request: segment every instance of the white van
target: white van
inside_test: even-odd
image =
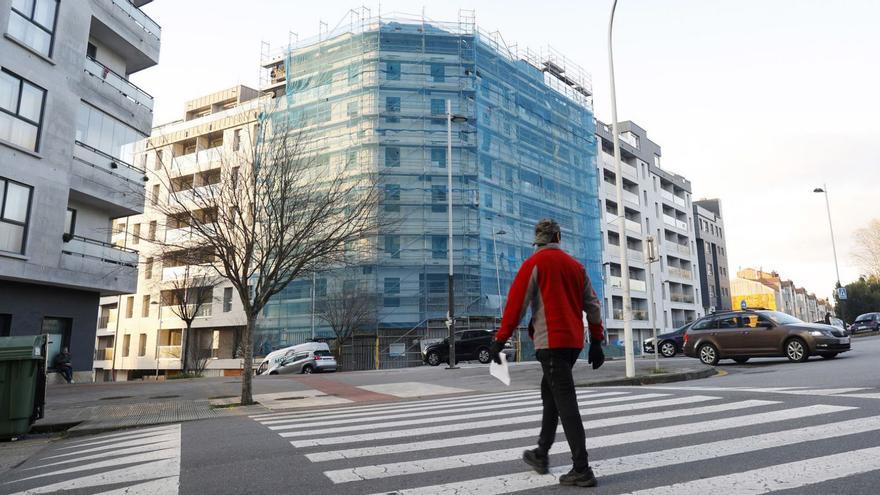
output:
[[[287,359],[297,354],[306,352],[323,351],[321,354],[325,355],[331,355],[328,344],[320,342],[308,342],[276,350],[268,354],[261,362],[257,369],[257,375],[268,374],[269,371],[283,365]]]

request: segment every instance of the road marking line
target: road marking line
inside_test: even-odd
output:
[[[868,389],[864,388],[836,388],[814,389],[803,387],[701,387],[649,386],[648,386],[645,389],[671,390],[686,391],[713,391],[770,393],[774,393],[794,395],[809,395],[824,396],[846,394]]]
[[[162,478],[135,485],[125,487],[113,490],[102,492],[94,495],[177,495],[179,488],[179,477],[174,477]]]
[[[42,493],[48,493],[65,490],[74,490],[112,484],[151,480],[158,478],[166,478],[169,485],[174,484],[175,490],[179,480],[180,466],[180,458],[172,458],[135,466],[104,472],[63,481],[39,487],[29,488],[11,495],[28,495]]]
[[[493,410],[460,414],[442,417],[408,419],[396,421],[381,422],[359,425],[353,425],[329,428],[287,432],[278,433],[281,437],[286,438],[333,434],[354,431],[375,430],[375,429],[417,425],[424,425],[428,419],[433,423],[448,422],[498,416],[541,411],[543,406],[538,404],[534,406],[513,409]],[[634,396],[612,397],[592,401],[591,404],[598,404],[629,401],[665,396],[667,394],[646,394],[638,397]]]
[[[248,416],[256,420],[271,419],[275,417],[305,417],[318,416],[328,413],[361,411],[374,410],[382,410],[391,407],[420,404],[421,405],[430,405],[453,402],[464,400],[476,400],[486,398],[493,398],[511,396],[520,396],[533,395],[540,390],[528,389],[513,391],[479,395],[472,394],[449,398],[423,400],[401,401],[396,402],[362,406],[353,406],[333,408],[328,408],[320,412],[310,411],[298,411],[286,412],[266,413]]]
[[[126,464],[141,463],[157,460],[171,459],[179,455],[179,449],[174,447],[165,449],[153,450],[143,453],[118,457],[97,462],[82,465],[69,468],[65,468],[55,471],[44,472],[40,474],[15,480],[19,482],[49,476],[54,476],[87,470],[98,469]],[[115,455],[115,453],[111,452],[107,455]]]
[[[119,450],[114,450],[110,452],[103,452],[91,455],[71,458],[57,462],[32,467],[26,469],[43,469],[47,467],[75,462],[80,462],[93,459],[106,458],[108,454],[117,455],[125,455],[143,452],[146,447],[156,450],[163,449],[172,447],[177,444],[175,440],[169,440],[164,442],[160,442],[153,444],[132,447]]]
[[[121,439],[133,439],[154,436],[159,436],[174,432],[175,428],[173,427],[153,428],[146,430],[128,430],[123,433],[98,437],[90,437],[84,440],[81,440],[74,444],[61,447],[57,450],[64,450],[75,449],[105,443],[109,443]]]
[[[735,486],[736,493],[752,495],[762,494],[780,490],[789,490],[872,471],[880,470],[880,447],[873,447],[776,465],[766,467],[729,475],[718,476],[665,486],[652,488],[631,492],[631,495],[698,495],[724,492]]]
[[[866,393],[864,394],[848,394],[840,396],[842,397],[853,397],[857,398],[876,399],[880,399],[880,393]]]
[[[353,413],[357,416],[340,415],[324,418],[311,418],[305,421],[295,419],[261,423],[273,430],[295,429],[312,427],[316,425],[327,426],[338,424],[349,424],[359,422],[368,422],[378,417],[386,419],[394,419],[430,415],[449,410],[460,410],[463,404],[451,404],[441,406],[408,408],[402,411],[383,411],[379,414],[371,412],[367,413]],[[534,404],[538,395],[532,397],[501,400],[487,403],[483,401],[474,404],[470,403],[466,404],[469,411],[477,411],[520,406],[528,404]],[[596,394],[580,394],[595,397],[629,395],[629,392],[605,392]]]
[[[536,427],[512,431],[508,430],[498,432],[459,437],[448,437],[428,442],[424,441],[328,451],[307,454],[306,457],[313,462],[402,453],[485,443],[536,436]],[[670,411],[664,412],[612,417],[599,420],[590,420],[588,431],[597,428],[642,421],[650,421],[669,418]],[[737,403],[671,411],[680,416],[686,416],[761,406],[773,403],[763,401]],[[581,413],[584,417],[612,412],[628,411],[619,406],[607,408],[599,408]],[[640,408],[653,407],[653,403],[639,403]],[[542,415],[534,415],[534,421],[540,421]],[[492,421],[503,422],[506,418],[500,418]],[[701,402],[699,398],[691,402]],[[561,425],[557,431],[562,432]],[[509,420],[503,424],[510,424]]]
[[[615,458],[593,461],[592,465],[599,476],[609,476],[660,468],[768,449],[880,430],[880,416],[875,416],[749,436]],[[568,465],[551,468],[551,476],[540,476],[532,471],[528,471],[443,484],[393,491],[399,495],[497,495],[558,485],[558,476],[568,471]],[[730,485],[724,487],[719,493],[730,492]]]
[[[393,383],[370,385],[362,385],[356,387],[367,391],[404,398],[418,397],[436,395],[446,395],[466,393],[472,390],[438,385],[429,383],[415,382],[400,382]]]
[[[519,459],[522,453],[523,447],[512,448],[386,464],[373,465],[330,471],[323,473],[336,484],[341,483],[439,471],[465,467],[469,467]],[[687,424],[686,429],[688,434],[719,430],[825,414],[853,409],[852,407],[824,405],[809,406]],[[680,435],[683,427],[679,425],[635,431],[591,439],[589,444],[591,448],[606,446],[611,442],[615,445],[625,443],[631,443]],[[550,452],[552,454],[570,452],[567,442],[556,442]]]
[[[168,433],[161,436],[152,436],[140,438],[134,440],[122,441],[119,443],[103,443],[97,446],[47,457],[44,459],[49,459],[79,455],[87,453],[102,451],[109,449],[121,448],[138,446],[142,447],[146,447],[153,444],[175,440],[176,433]]]

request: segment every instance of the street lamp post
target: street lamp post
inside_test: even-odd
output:
[[[823,193],[825,196],[826,206],[826,210],[828,218],[834,262],[837,280],[837,287],[841,287],[838,261],[836,251],[836,245],[834,235],[831,215],[830,210],[830,203],[827,190],[827,184],[823,184],[823,187],[814,189],[813,193]]]
[[[448,228],[448,310],[446,323],[448,331],[449,353],[449,361],[447,369],[459,369],[456,365],[454,311],[454,275],[453,254],[454,250],[453,235],[452,169],[452,122],[467,122],[467,117],[452,114],[451,100],[446,99],[447,129],[447,194]]]
[[[500,272],[498,260],[499,256],[497,249],[496,235],[504,235],[508,233],[502,229],[497,231],[493,230],[493,249],[496,275],[497,293],[499,308],[499,322],[503,315],[503,304],[500,281]],[[516,358],[518,362],[520,359],[520,333],[517,329],[516,336]]]
[[[616,196],[618,217],[619,237],[621,241],[620,258],[622,278],[625,357],[625,363],[626,377],[631,378],[635,376],[632,333],[632,308],[629,275],[629,266],[626,247],[625,210],[623,203],[623,188],[621,158],[617,112],[613,56],[613,24],[617,1],[614,0],[609,21],[608,34],[608,48],[610,83],[610,91],[612,114],[612,127],[616,182]]]

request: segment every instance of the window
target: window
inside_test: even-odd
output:
[[[432,82],[445,82],[445,65],[438,63],[432,63],[430,66],[430,74]]]
[[[73,235],[76,229],[76,210],[72,208],[68,208],[64,215],[64,242],[68,242],[73,239]]]
[[[393,258],[400,258],[400,237],[397,235],[385,235],[385,250],[386,254]]]
[[[98,109],[84,102],[80,102],[76,125],[75,140],[87,145],[128,164],[134,163],[134,144],[144,137],[138,131]],[[156,170],[161,169],[163,163],[157,151]]]
[[[446,109],[446,100],[442,99],[431,99],[430,104],[430,111],[431,115],[440,116],[445,116],[447,112]],[[431,120],[431,123],[437,125],[441,125],[446,123],[446,118],[435,118]]]
[[[432,212],[447,212],[447,207],[446,203],[447,199],[447,189],[446,185],[432,185],[431,192]]]
[[[48,57],[52,53],[53,38],[58,0],[13,0],[8,29],[8,34],[17,40],[22,42],[39,53]]]
[[[0,314],[0,337],[9,337],[11,334],[11,326],[12,314]]]
[[[32,191],[31,187],[0,177],[0,250],[19,254],[23,254],[28,225]]]
[[[486,191],[483,195],[484,201],[484,206],[488,209],[492,209],[494,208],[493,201],[493,197],[491,193]]]
[[[229,287],[224,288],[223,295],[223,312],[230,312],[232,308],[233,288]]]
[[[87,42],[87,57],[94,59],[97,57],[97,47],[93,44],[89,42],[88,44]]]
[[[159,202],[159,184],[153,184],[153,191],[151,195],[150,193],[150,203],[154,206],[155,206],[160,203]]]
[[[146,354],[146,350],[147,334],[143,333],[139,335],[138,350],[138,357],[144,357]]]
[[[384,297],[383,306],[388,307],[400,307],[400,300],[399,296],[400,292],[400,278],[384,278]]]
[[[730,316],[728,317],[722,317],[717,320],[718,324],[718,328],[723,329],[739,328],[739,318],[736,316]]]
[[[441,235],[433,235],[432,238],[432,259],[445,259],[449,253],[447,251],[448,247],[448,237]]]
[[[401,66],[400,62],[386,62],[386,80],[400,80],[401,72]]]
[[[144,276],[147,280],[152,278],[152,273],[154,261],[154,258],[150,257],[146,259],[145,264]]]
[[[400,97],[386,97],[386,105],[385,110],[387,113],[398,114],[401,109],[401,104]],[[399,123],[401,119],[397,116],[390,116],[386,118],[386,123]]]
[[[396,147],[385,147],[385,167],[400,167],[400,148]]]
[[[45,90],[5,70],[0,70],[0,139],[32,151],[37,151],[39,146],[39,137],[46,92]]]
[[[400,207],[399,203],[400,197],[400,184],[385,184],[385,194],[384,198],[385,202],[385,211],[392,212],[396,212],[400,211]]]
[[[126,299],[126,309],[125,318],[129,319],[133,317],[134,300],[134,296],[128,296]]]
[[[141,231],[141,224],[136,224],[133,226],[132,243],[133,245],[137,245],[139,243]]]
[[[154,221],[150,221],[148,231],[148,240],[153,241],[156,239],[157,221],[153,220]]]
[[[347,103],[347,116],[351,118],[358,116],[359,110],[359,101],[351,101]]]
[[[141,312],[142,317],[149,317],[150,309],[150,295],[144,295],[142,298],[142,314]]]
[[[440,147],[431,148],[431,161],[432,165],[442,168],[446,168],[447,149]]]
[[[233,133],[233,142],[232,147],[233,151],[238,151],[240,150],[241,140],[241,129],[235,129]]]

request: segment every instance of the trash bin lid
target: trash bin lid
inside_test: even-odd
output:
[[[28,336],[0,337],[0,361],[35,359],[43,359],[42,353],[42,349],[45,339],[45,335],[30,335]]]

